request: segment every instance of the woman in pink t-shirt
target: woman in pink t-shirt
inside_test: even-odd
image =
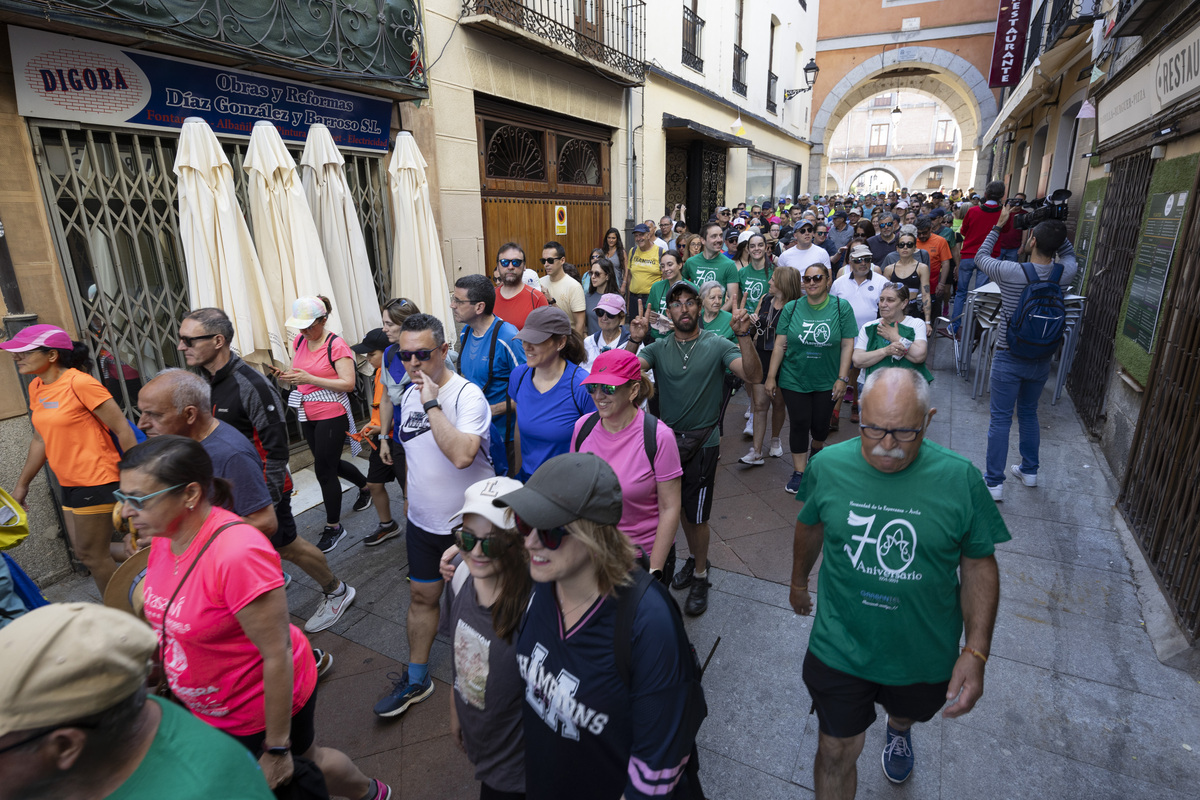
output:
[[[586,415],[576,423],[571,442],[571,451],[593,453],[609,464],[617,475],[622,491],[622,516],[617,528],[628,536],[640,553],[641,562],[659,580],[670,582],[674,568],[674,537],[680,520],[682,468],[673,432],[664,422],[654,419],[655,457],[652,465],[649,456],[646,413],[638,406],[654,393],[649,379],[642,375],[638,357],[624,349],[613,349],[600,354],[593,363],[591,374],[581,382],[591,394],[597,409],[596,414]]]
[[[354,464],[341,458],[347,434],[355,432],[347,393],[354,390],[356,381],[354,356],[350,348],[342,338],[326,330],[326,321],[331,308],[326,297],[299,297],[293,304],[292,315],[284,325],[301,331],[293,343],[294,354],[292,368],[278,374],[279,379],[296,385],[295,391],[289,396],[288,405],[299,410],[303,434],[314,458],[314,472],[321,489],[327,520],[317,548],[327,554],[348,535],[340,523],[342,492],[339,476],[355,485],[359,491],[353,507],[356,512],[369,508],[372,502],[366,479]]]
[[[211,505],[210,496],[219,504],[232,500],[228,482],[213,477],[212,463],[202,445],[188,437],[158,436],[128,450],[120,464],[120,489],[114,493],[139,540],[152,537],[144,590],[146,620],[159,636],[163,668],[172,691],[197,717],[239,740],[256,756],[272,789],[292,778],[292,752],[314,761],[324,774],[331,793],[342,797],[387,800],[392,793],[385,783],[366,777],[342,752],[315,746],[316,665],[308,639],[289,619],[279,556],[264,535],[227,509]]]

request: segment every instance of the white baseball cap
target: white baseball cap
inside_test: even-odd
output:
[[[512,478],[498,476],[479,481],[468,487],[464,494],[464,506],[450,518],[449,522],[453,523],[467,514],[474,514],[484,517],[497,528],[512,529],[516,527],[512,509],[495,506],[492,501],[523,487],[521,482]]]

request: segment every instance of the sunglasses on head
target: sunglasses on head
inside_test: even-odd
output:
[[[520,258],[506,259],[501,258],[499,261],[500,266],[505,267],[521,267],[524,263],[524,259]]]
[[[415,358],[421,362],[428,362],[435,351],[434,349],[423,349],[411,351],[403,350],[397,351],[402,363],[407,362]]]
[[[587,391],[592,394],[602,393],[607,396],[613,396],[621,387],[616,385],[596,384],[586,384]]]
[[[546,530],[538,529],[524,522],[519,516],[515,516],[516,527],[521,536],[526,537],[535,530],[544,548],[551,550],[557,550],[561,545],[564,536],[568,535],[569,531],[564,527],[557,527]]]
[[[466,530],[460,524],[452,529],[456,544],[465,553],[471,553],[475,548],[477,543],[480,547],[481,553],[488,558],[496,557],[507,549],[509,542],[501,537],[493,536],[486,537],[478,536]]]
[[[187,484],[180,483],[162,490],[141,496],[134,496],[126,494],[118,490],[113,490],[112,493],[115,499],[120,503],[127,504],[137,511],[144,510],[146,502],[153,498],[173,491],[187,485]]]
[[[221,334],[205,334],[207,335],[191,336],[180,336],[179,339],[182,344],[189,348],[193,347],[197,341],[210,340]]]
[[[596,309],[595,312],[597,318],[600,319],[613,318],[617,318],[619,314],[606,311],[602,309]]]

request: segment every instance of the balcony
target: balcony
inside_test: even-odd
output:
[[[699,72],[703,72],[703,60],[701,56],[702,33],[705,21],[685,5],[683,9],[683,40],[681,61],[684,65]]]
[[[734,93],[743,97],[747,96],[746,70],[748,54],[739,46],[735,44],[734,48],[732,88]]]
[[[286,0],[39,0],[0,0],[0,8],[62,23],[58,32],[68,33],[67,25],[106,31],[238,59],[242,63],[272,67],[295,75],[334,82],[372,85],[404,97],[428,97],[423,35],[418,0],[324,0],[318,3],[299,3]]]
[[[1054,47],[1064,35],[1069,35],[1090,27],[1095,17],[1098,4],[1097,0],[1054,0],[1051,7],[1044,50],[1048,50]]]
[[[628,0],[622,3],[606,3],[601,0],[462,0],[462,25],[478,28],[559,60],[576,65],[586,64],[614,80],[643,82],[645,73],[645,0]]]
[[[774,73],[769,71],[767,74],[767,84],[766,107],[769,113],[777,113],[776,95],[777,91],[778,78]]]
[[[1109,38],[1128,37],[1158,33],[1168,21],[1175,3],[1159,0],[1118,0],[1115,18]]]

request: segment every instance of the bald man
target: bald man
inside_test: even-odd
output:
[[[796,497],[804,503],[796,524],[790,601],[797,614],[808,615],[814,605],[808,590],[809,575],[820,554],[820,599],[802,672],[819,722],[819,742],[814,767],[816,797],[825,800],[854,798],[857,782],[856,762],[880,703],[888,714],[882,764],[889,782],[903,783],[915,765],[910,732],[914,722],[927,722],[949,701],[942,716],[953,719],[970,711],[981,696],[999,596],[995,544],[1011,539],[978,469],[967,459],[924,438],[936,410],[930,407],[928,384],[919,372],[885,367],[868,377],[861,400],[861,437],[827,447],[811,460]],[[958,647],[965,626],[965,647]]]
[[[213,417],[209,383],[197,375],[181,369],[168,369],[158,374],[140,390],[137,402],[142,414],[138,425],[148,436],[181,435],[200,442],[213,461],[214,476],[228,480],[232,485],[235,512],[272,539],[279,525],[263,471],[261,458],[251,442],[235,428]],[[306,624],[304,629],[312,634],[335,624],[355,598],[356,590],[333,575],[323,553],[307,540],[296,537],[282,546],[271,540],[281,558],[294,564],[315,580],[322,589],[324,598],[313,617]]]

